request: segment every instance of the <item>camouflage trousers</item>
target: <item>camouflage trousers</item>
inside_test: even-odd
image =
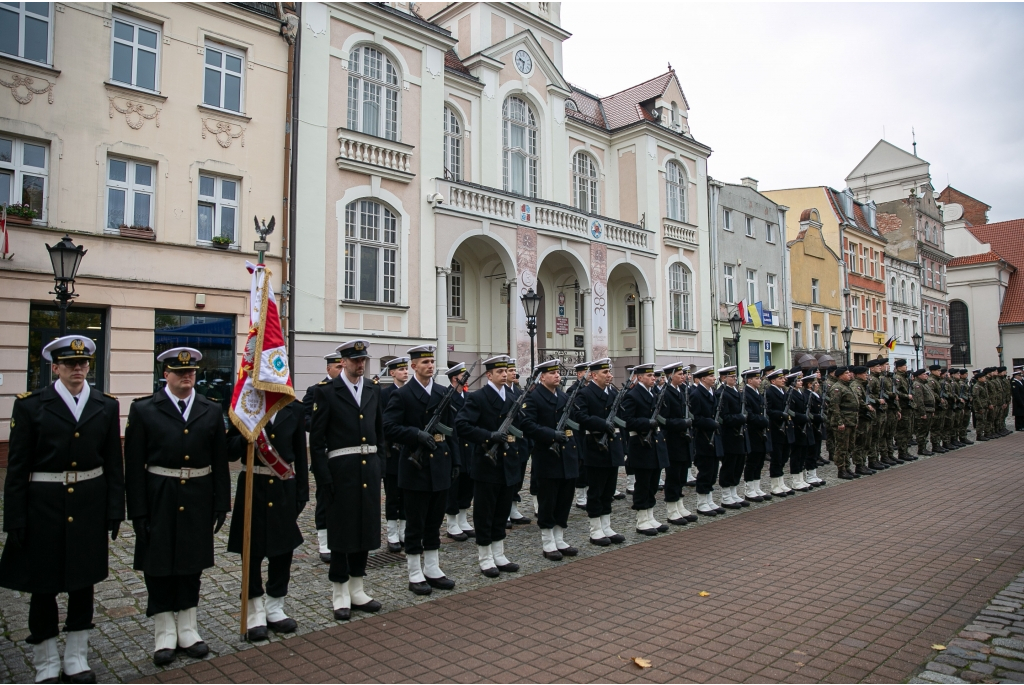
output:
[[[915,438],[917,443],[918,451],[919,452],[928,450],[928,442],[930,431],[932,418],[933,414],[926,414],[922,417],[919,416],[914,418]]]
[[[869,450],[869,462],[874,462],[878,460],[887,453],[885,448],[889,435],[889,413],[886,409],[885,411],[879,411],[873,424],[871,433],[871,442]]]
[[[856,428],[852,426],[846,426],[841,432],[838,428],[830,426],[828,432],[828,438],[831,442],[829,449],[830,457],[840,471],[851,468],[856,431]]]
[[[867,465],[868,461],[869,453],[872,444],[871,440],[873,434],[874,422],[862,418],[857,427],[855,436],[852,456],[854,465]]]
[[[913,415],[908,412],[904,412],[901,419],[896,422],[895,429],[895,441],[900,454],[904,453],[908,450],[910,441],[913,436],[914,428]]]

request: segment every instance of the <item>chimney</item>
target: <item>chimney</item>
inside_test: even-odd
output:
[[[758,190],[758,180],[750,177],[744,177],[739,180],[741,185],[752,189],[756,191]]]

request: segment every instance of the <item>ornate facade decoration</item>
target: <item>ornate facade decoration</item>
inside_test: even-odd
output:
[[[123,98],[108,96],[109,104],[109,116],[113,119],[115,110],[124,115],[126,122],[131,129],[138,130],[142,128],[147,120],[156,120],[156,127],[160,127],[159,114],[161,110],[155,106],[136,102]],[[123,100],[125,104],[124,108],[118,104],[116,100]],[[152,108],[152,112],[147,113],[146,108]]]
[[[241,146],[245,147],[245,128],[240,125],[204,117],[202,120],[202,136],[205,140],[208,133],[214,134],[217,143],[223,148],[230,148],[234,139],[241,138]],[[237,127],[237,131],[233,130]]]
[[[54,100],[53,91],[54,84],[46,80],[11,72],[11,78],[10,82],[0,78],[0,85],[9,89],[12,95],[17,102],[23,105],[29,104],[33,99],[35,95],[47,94],[48,104],[53,104]],[[46,85],[42,88],[34,87],[37,80],[41,81]]]

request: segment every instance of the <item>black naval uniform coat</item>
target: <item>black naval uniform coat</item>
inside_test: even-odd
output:
[[[687,433],[690,427],[687,423],[687,411],[685,394],[687,390],[683,384],[678,389],[668,383],[662,391],[668,393],[664,402],[661,414],[666,421],[662,431],[664,435],[668,456],[670,464],[682,464],[689,467],[691,460],[691,442]],[[692,416],[688,422],[692,425]]]
[[[745,434],[746,418],[743,414],[743,404],[739,391],[735,388],[723,385],[719,392],[719,400],[722,404],[720,412],[720,420],[723,425],[721,432],[723,451],[727,454],[748,454],[748,448]]]
[[[149,537],[145,544],[136,538],[134,568],[153,576],[190,575],[214,566],[213,532],[215,515],[230,511],[230,479],[227,462],[228,453],[226,432],[221,406],[196,392],[187,422],[164,390],[160,389],[151,396],[137,399],[131,405],[125,433],[125,467],[128,519],[147,518]],[[205,476],[183,479],[149,473],[146,466],[156,466],[173,469],[212,467],[212,473]]]
[[[696,442],[695,450],[698,457],[711,458],[717,458],[714,437],[719,427],[715,421],[716,407],[716,400],[712,392],[699,383],[689,391],[690,403],[690,410],[694,423],[694,435]]]
[[[765,453],[770,451],[770,435],[769,428],[770,420],[764,412],[765,399],[760,393],[747,387],[744,393],[744,399],[747,411],[748,434],[751,453]]]
[[[456,418],[456,428],[459,436],[466,442],[474,444],[470,464],[471,473],[474,481],[511,486],[518,484],[521,480],[519,452],[515,443],[500,444],[496,452],[497,464],[492,464],[485,454],[492,444],[488,439],[490,433],[498,430],[515,401],[511,392],[506,387],[506,397],[504,401],[490,385],[486,385],[481,389],[466,395],[465,405]]]
[[[25,529],[25,546],[16,545],[9,535],[0,560],[0,586],[21,592],[53,594],[86,588],[104,580],[108,574],[108,545],[109,521],[124,521],[124,477],[121,454],[118,401],[91,387],[86,406],[77,422],[51,383],[46,388],[16,398],[12,411],[8,467],[4,490],[4,531]],[[29,480],[31,472],[88,471],[103,467],[103,475],[80,483],[47,483]]]
[[[789,428],[789,423],[784,412],[786,405],[786,394],[789,390],[771,386],[765,391],[765,400],[767,404],[767,411],[770,422],[772,442],[776,450],[793,442],[795,436]],[[792,411],[792,402],[789,407]]]
[[[651,445],[644,444],[642,437],[650,430],[650,420],[653,414],[657,400],[657,395],[649,391],[638,381],[626,394],[621,405],[621,418],[626,422],[629,433],[628,444],[629,465],[634,469],[657,470],[669,466],[668,453],[660,426],[653,431]]]
[[[334,492],[327,508],[328,546],[332,553],[345,554],[375,550],[380,547],[381,461],[377,453],[355,453],[329,458],[328,453],[334,450],[349,447],[375,447],[382,450],[383,434],[380,386],[375,382],[364,377],[361,402],[357,405],[343,373],[328,383],[316,386],[310,444],[311,468],[318,483]]]
[[[306,432],[310,432],[312,425],[312,416],[315,390],[318,385],[322,385],[331,382],[330,376],[326,376],[321,382],[312,385],[308,387],[301,401],[304,411],[304,422]]]
[[[382,474],[397,476],[399,472],[399,465],[401,457],[401,447],[388,437],[385,430],[383,438],[382,470]],[[381,401],[382,411],[386,411],[391,399],[392,395],[400,389],[393,383],[381,387]]]
[[[460,466],[460,472],[465,474],[471,477],[470,463],[472,455],[472,444],[460,435],[456,423],[456,418],[466,404],[465,394],[457,391],[452,400],[450,407],[450,417],[453,423],[445,423],[453,429],[454,435],[450,437],[448,441],[457,462]]]
[[[302,544],[303,538],[297,522],[298,515],[309,499],[304,407],[301,402],[293,401],[275,414],[273,422],[266,425],[267,437],[283,459],[293,466],[294,478],[285,480],[272,476],[254,474],[252,505],[250,554],[256,559],[275,557],[290,552]],[[229,449],[229,461],[242,461],[242,470],[238,477],[233,511],[227,548],[229,552],[243,553],[244,517],[247,441],[232,423],[228,431]],[[254,466],[263,466],[258,455],[254,453]]]
[[[622,466],[625,458],[624,445],[621,433],[617,428],[613,435],[608,436],[607,449],[600,447],[597,442],[601,435],[607,435],[606,420],[617,395],[610,386],[607,392],[602,389],[595,382],[591,382],[581,390],[576,399],[577,421],[586,434],[586,446],[584,452],[584,465],[592,467],[612,468]]]
[[[531,478],[566,479],[576,479],[579,474],[579,458],[575,435],[570,436],[557,452],[552,451],[556,426],[568,403],[568,396],[559,388],[553,393],[542,386],[535,385],[533,390],[523,401],[525,405],[521,413],[522,419],[522,429],[531,442],[532,467]]]
[[[426,492],[440,492],[448,490],[452,483],[452,468],[458,466],[457,455],[446,437],[436,443],[433,452],[421,449],[422,468],[418,468],[408,457],[420,446],[417,437],[418,432],[424,429],[448,391],[435,381],[429,395],[416,379],[412,378],[404,386],[393,391],[383,415],[383,428],[388,441],[400,454],[397,465],[398,484],[401,489]],[[454,415],[450,404],[440,419],[441,423],[450,428],[453,424]]]
[[[809,391],[802,390],[798,391],[794,389],[793,392],[790,408],[795,414],[792,421],[795,425],[795,441],[797,445],[806,446],[814,445],[813,424],[808,419],[807,413],[808,407]]]

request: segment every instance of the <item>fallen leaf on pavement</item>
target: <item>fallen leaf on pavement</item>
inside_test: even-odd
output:
[[[939,644],[932,644],[932,649],[939,651],[945,650],[946,646]]]
[[[710,596],[710,593],[709,593],[705,591],[702,591],[698,593],[699,596],[704,597]]]
[[[643,669],[651,668],[652,664],[650,660],[644,658],[638,657],[633,657],[632,660],[637,666]]]

